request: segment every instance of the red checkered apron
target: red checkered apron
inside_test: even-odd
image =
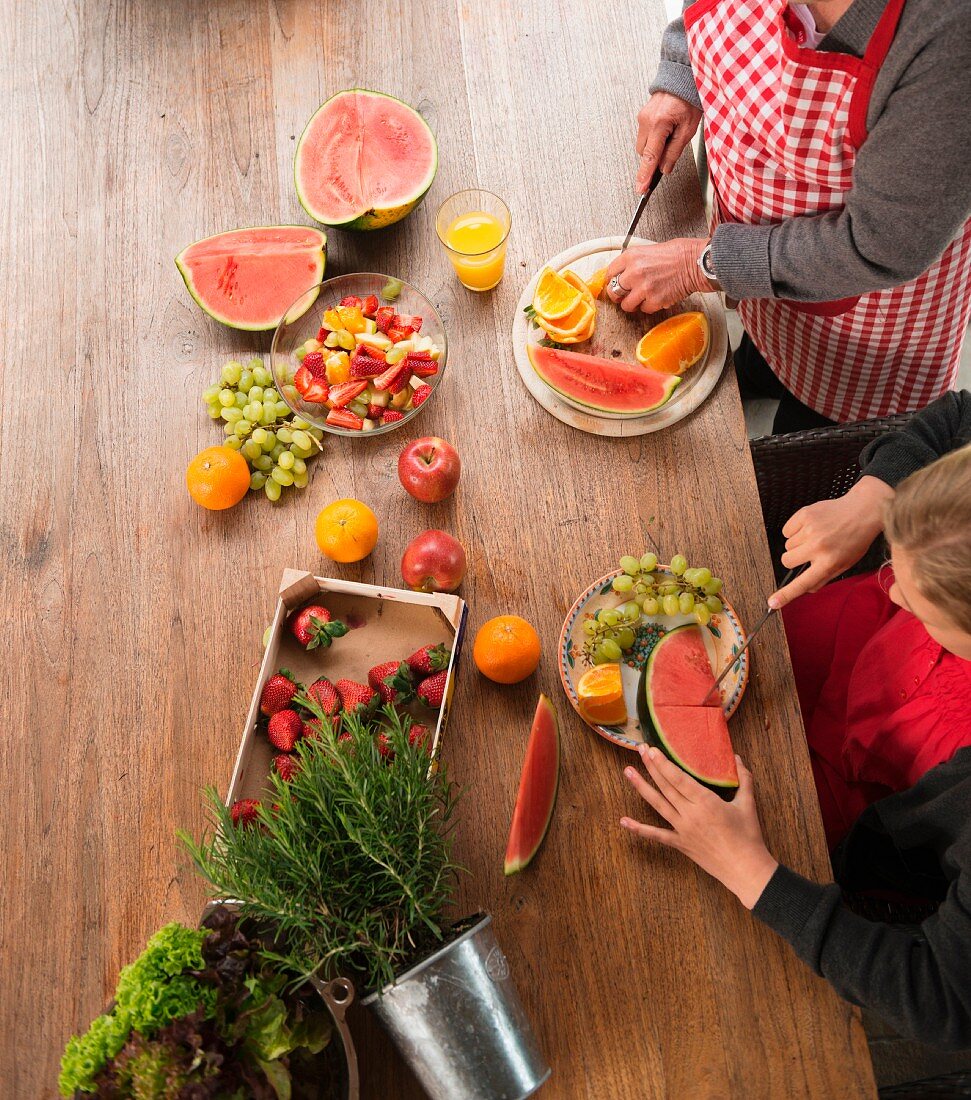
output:
[[[866,113],[874,81],[893,39],[905,0],[890,0],[862,57],[801,48],[797,40],[798,20],[789,12],[787,0],[697,0],[684,14],[692,67],[704,111],[705,139],[719,220],[760,225],[841,208],[852,185],[856,153],[866,138]],[[748,299],[738,305],[749,335],[785,386],[807,405],[830,418],[843,422],[921,408],[953,386],[971,307],[971,223],[970,219],[936,262],[917,279],[894,288],[829,303],[796,303],[778,299]]]

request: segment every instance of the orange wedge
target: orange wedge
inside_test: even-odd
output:
[[[609,663],[596,666],[584,673],[577,684],[578,703],[581,715],[588,721],[601,725],[614,725],[623,724],[627,719],[627,712],[623,694],[620,665],[615,663]]]
[[[661,322],[646,333],[638,343],[635,354],[639,363],[663,373],[682,375],[706,355],[710,339],[710,329],[708,319],[704,313],[695,311],[675,315]]]
[[[606,284],[608,276],[608,272],[606,267],[597,270],[586,283],[590,293],[594,299],[599,298]]]
[[[580,342],[589,338],[593,334],[595,323],[595,307],[583,299],[568,316],[555,323],[551,322],[540,316],[536,316],[536,322],[553,340],[562,343]]]
[[[593,297],[587,284],[580,276],[570,269],[566,269],[562,274],[563,279],[580,292],[583,299],[591,304],[593,303]]]
[[[540,275],[533,297],[532,306],[538,316],[549,321],[555,321],[565,318],[581,303],[583,296],[579,290],[551,268],[546,267]]]

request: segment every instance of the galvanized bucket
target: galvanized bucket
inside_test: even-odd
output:
[[[403,975],[399,980],[362,1000],[378,1018],[432,1100],[520,1100],[534,1093],[552,1073],[540,1052],[510,976],[509,964],[496,940],[490,914],[484,914],[468,930]]]

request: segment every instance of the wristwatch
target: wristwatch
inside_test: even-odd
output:
[[[711,256],[712,250],[712,243],[709,241],[698,256],[697,261],[697,265],[707,280],[713,283],[717,284],[718,280],[713,265]]]

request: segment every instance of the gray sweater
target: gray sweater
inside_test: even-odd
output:
[[[713,237],[712,260],[717,277],[730,298],[778,297],[804,301],[825,301],[893,287],[917,277],[935,261],[971,215],[971,7],[966,0],[907,0],[891,48],[877,77],[867,113],[868,137],[857,155],[852,186],[842,210],[787,219],[775,225],[719,225]],[[662,41],[660,66],[650,91],[666,90],[700,107],[688,53],[682,18],[668,26]],[[823,40],[818,49],[861,55],[888,0],[856,0]]]

